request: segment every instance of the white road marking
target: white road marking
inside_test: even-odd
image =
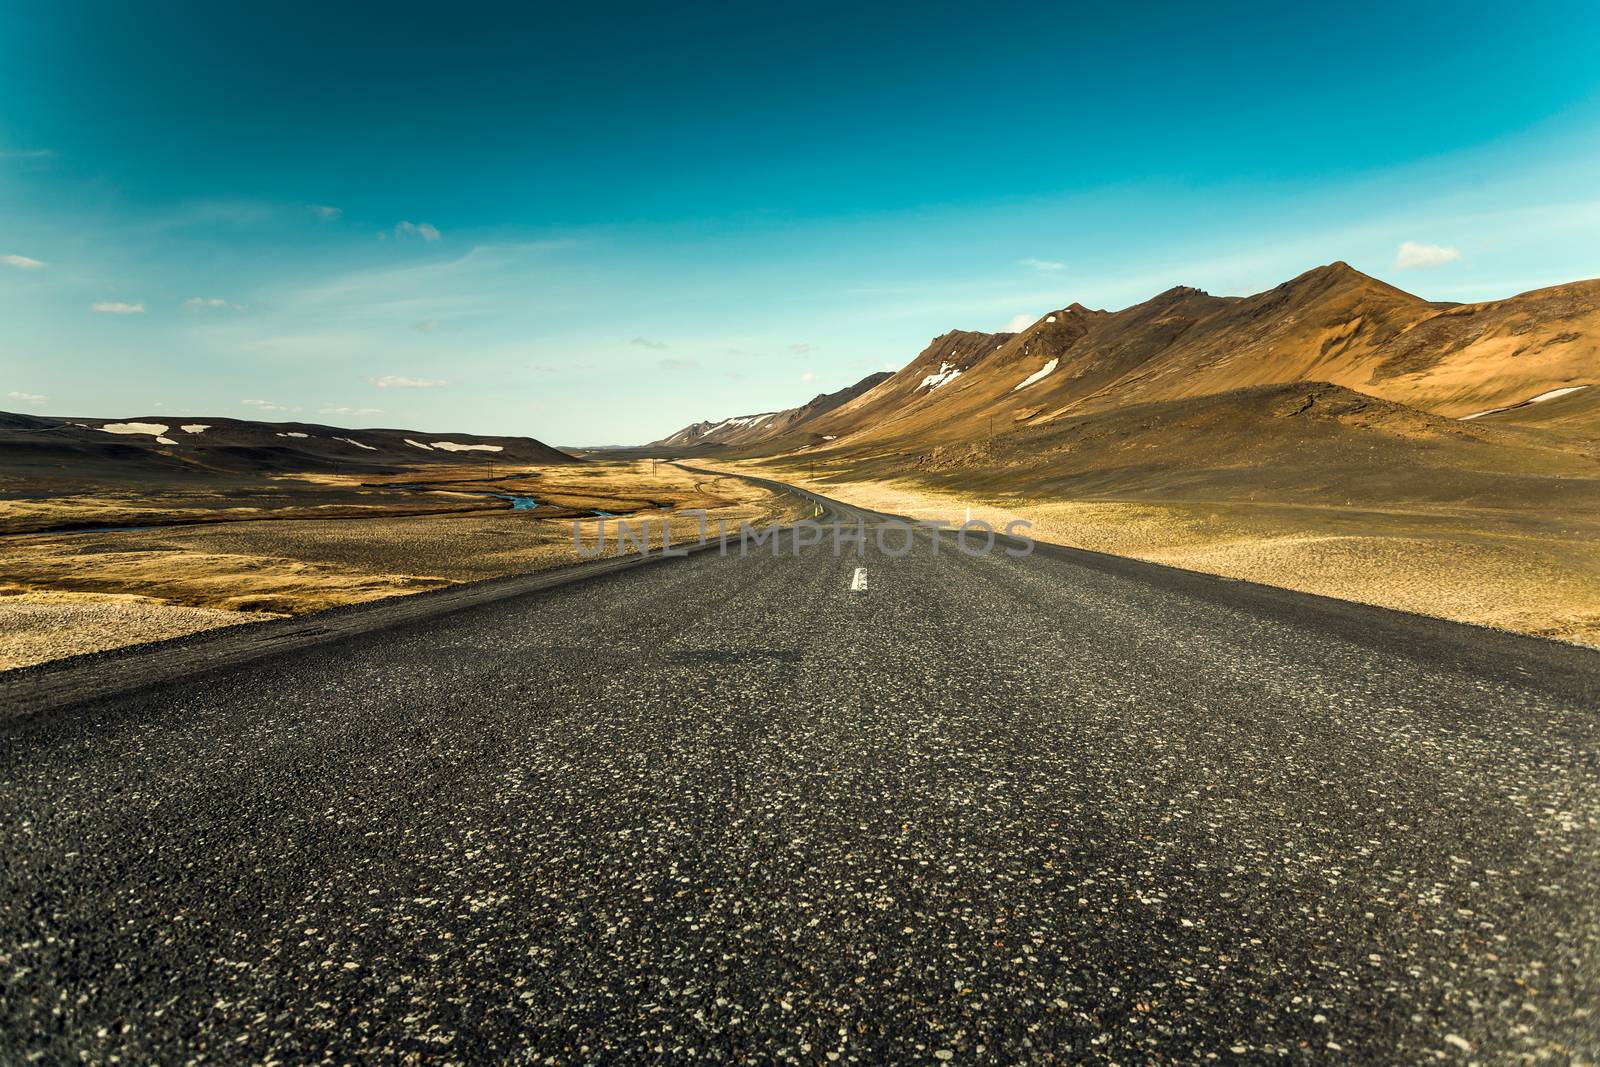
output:
[[[854,571],[850,587],[850,592],[865,592],[867,589],[867,575],[865,567],[857,567]]]

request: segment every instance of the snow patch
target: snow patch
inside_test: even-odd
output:
[[[309,437],[309,434],[302,432],[278,432],[275,436],[286,438],[295,438],[304,439]]]
[[[451,452],[462,452],[475,451],[498,452],[503,451],[503,446],[480,444],[462,444],[446,441],[436,441],[431,443],[433,448]]]
[[[953,363],[941,361],[938,371],[925,377],[914,392],[926,388],[931,392],[952,381],[964,372]]]
[[[198,434],[202,433],[210,428],[210,424],[186,424],[179,427],[184,432],[190,434]]]
[[[1526,403],[1539,403],[1588,388],[1587,384],[1554,389],[1530,398]]]
[[[1052,315],[1047,317],[1045,321],[1048,323],[1056,323],[1056,316]]]
[[[379,449],[362,443],[353,439],[342,437],[335,437],[334,440],[341,441],[362,449],[374,451]]]
[[[1037,382],[1053,372],[1059,364],[1059,358],[1052,358],[1038,371],[1028,376],[1013,388],[1013,392],[1023,389]]]
[[[778,412],[773,412],[747,416],[729,418],[707,430],[702,436],[708,436],[724,429],[731,428],[741,428],[758,426],[774,417]]]
[[[155,439],[156,443],[167,445],[177,445],[177,441],[165,436],[156,436]]]
[[[408,438],[404,439],[404,443],[423,450],[432,451],[432,448],[428,445]]]
[[[151,423],[128,422],[130,423],[107,423],[98,428],[105,432],[119,434],[133,434],[150,435],[158,437],[167,433],[169,429],[168,425]]]
[[[1459,421],[1466,421],[1532,404],[1544,402],[1588,388],[1588,385],[1579,385],[1559,388],[1547,391],[1516,404],[1484,410],[1460,417]]]

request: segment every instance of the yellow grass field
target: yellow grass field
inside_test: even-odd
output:
[[[226,497],[210,507],[196,505],[189,490],[125,495],[122,499],[17,500],[0,502],[0,524],[37,526],[60,522],[183,522],[149,528],[11,535],[0,541],[0,669],[176,636],[221,625],[289,615],[578,562],[572,523],[578,520],[585,544],[592,544],[600,522],[594,511],[670,524],[675,543],[694,538],[699,526],[685,511],[704,510],[713,522],[763,524],[797,515],[794,501],[736,478],[707,478],[664,463],[602,461],[525,471],[493,481],[495,491],[535,495],[540,507],[530,511],[509,511],[503,501],[476,495],[486,487],[479,468],[426,472],[427,491],[376,493],[353,478],[330,476],[277,478],[270,506],[242,514]],[[348,502],[307,506],[302,497],[347,494]],[[408,484],[409,476],[394,475],[384,481]]]

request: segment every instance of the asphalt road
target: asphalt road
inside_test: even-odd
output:
[[[835,558],[828,543],[795,557],[698,555],[618,571],[373,625],[291,629],[279,652],[227,633],[178,645],[187,658],[133,652],[0,685],[0,953],[0,1062],[127,1061],[808,1062],[1592,1061],[1600,1050],[1600,771],[1596,762],[1600,653],[1080,553],[968,557],[921,536],[909,557]],[[857,567],[866,567],[868,592],[849,592]]]

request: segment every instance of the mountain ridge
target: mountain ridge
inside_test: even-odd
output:
[[[0,412],[0,447],[6,447],[16,467],[80,469],[101,465],[108,471],[144,472],[165,471],[192,474],[289,473],[355,469],[389,470],[423,464],[457,464],[465,462],[539,464],[579,463],[583,461],[533,438],[387,428],[348,429],[307,422],[273,422],[225,417],[134,416],[126,418],[62,417]]]
[[[1009,427],[1133,405],[1284,383],[1325,382],[1450,418],[1519,404],[1549,389],[1600,382],[1600,280],[1577,281],[1474,304],[1427,300],[1339,261],[1308,270],[1270,289],[1246,296],[1218,296],[1181,284],[1117,311],[1093,310],[1076,301],[1046,315],[1016,334],[955,330],[941,334],[900,370],[830,411],[799,423],[745,426],[722,442],[756,454],[821,448],[901,448],[978,439]],[[683,444],[670,437],[656,444]]]

